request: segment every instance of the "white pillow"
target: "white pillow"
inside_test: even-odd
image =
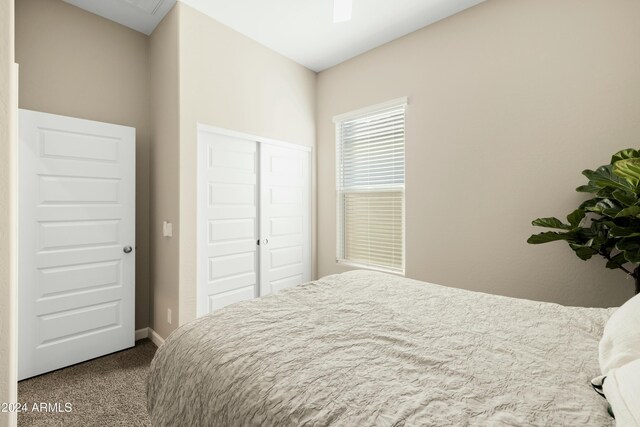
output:
[[[603,375],[608,375],[609,371],[613,369],[618,368],[632,361],[640,358],[640,294],[629,300],[613,313],[605,326],[602,338],[599,345],[599,361],[601,370]]]
[[[640,358],[619,368],[612,369],[609,373],[604,381],[603,387],[604,393],[615,417],[617,427],[640,427]]]

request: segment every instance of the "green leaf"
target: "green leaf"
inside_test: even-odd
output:
[[[635,237],[640,236],[640,227],[616,227],[611,228],[609,235],[614,238]]]
[[[533,235],[528,238],[527,243],[532,244],[539,244],[546,243],[554,241],[563,240],[572,240],[574,237],[568,233],[564,233],[552,232],[548,231]]]
[[[603,187],[605,188],[601,188],[596,194],[596,197],[603,198],[612,198],[614,191],[619,190],[613,187]]]
[[[591,198],[593,199],[589,199],[580,204],[579,209],[590,211],[591,211],[592,208],[594,208],[598,201],[598,199],[596,198]]]
[[[629,217],[638,218],[640,214],[640,206],[631,206],[621,210],[617,213],[615,217],[618,218],[625,217]]]
[[[634,187],[637,187],[640,182],[640,158],[631,158],[627,159],[618,161],[613,164],[613,172],[618,176],[624,178],[628,182]]]
[[[591,185],[599,188],[612,187],[623,190],[633,190],[632,186],[624,179],[612,172],[613,166],[611,165],[605,165],[598,168],[594,171],[590,170],[585,170],[581,173],[589,179],[589,185]]]
[[[623,252],[621,252],[609,259],[606,264],[606,268],[612,269],[616,269],[621,267],[628,262],[625,257]]]
[[[624,253],[624,256],[627,261],[636,264],[640,263],[640,240],[636,237],[629,237],[621,240],[616,244],[616,248]]]
[[[625,258],[628,262],[636,264],[640,263],[640,247],[639,247],[632,249],[628,249],[624,251],[623,252]]]
[[[612,197],[623,205],[626,206],[632,206],[639,202],[638,196],[634,193],[617,189],[612,193]]]
[[[630,149],[625,149],[618,152],[612,156],[611,161],[610,163],[613,164],[620,160],[623,160],[632,158],[636,158],[640,157],[640,151],[634,149],[628,148]]]
[[[586,214],[584,210],[582,209],[576,209],[571,213],[567,216],[567,220],[572,227],[573,228],[578,227],[583,219],[584,219]]]
[[[619,250],[629,250],[637,248],[640,248],[640,242],[638,239],[630,238],[625,238],[621,240],[616,244],[616,248]]]
[[[610,199],[595,199],[595,205],[590,204],[586,204],[581,205],[581,208],[589,212],[593,212],[598,213],[604,215],[613,217],[619,213],[622,209],[618,202]]]
[[[549,217],[547,218],[539,218],[533,221],[532,220],[532,225],[536,226],[549,228],[569,230],[574,227],[563,223],[558,219],[554,217]]]
[[[606,198],[604,199],[600,199],[596,204],[596,206],[601,208],[602,209],[616,209],[621,210],[622,208],[616,201]]]
[[[599,227],[601,226],[605,231],[610,228],[616,226],[616,224],[614,221],[610,220],[605,217],[601,218],[595,219],[592,222],[592,226],[593,228],[595,223],[595,227]]]
[[[588,185],[583,185],[576,188],[577,193],[578,192],[593,193],[597,193],[600,189],[601,188],[591,185],[586,184]]]
[[[589,259],[594,255],[598,254],[598,251],[593,248],[589,246],[570,243],[569,246],[573,249],[577,256],[583,260],[587,260]]]

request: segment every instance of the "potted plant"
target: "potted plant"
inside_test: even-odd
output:
[[[588,183],[577,188],[576,191],[591,194],[592,198],[585,201],[575,210],[568,215],[566,223],[554,217],[540,218],[533,221],[532,225],[554,229],[560,231],[547,231],[533,235],[526,241],[531,244],[538,244],[562,240],[566,241],[577,256],[583,260],[587,260],[596,255],[602,256],[607,260],[606,267],[612,269],[620,269],[635,279],[635,292],[640,294],[640,151],[633,149],[625,149],[613,155],[610,164],[601,166],[595,170],[585,170],[581,173],[588,179]]]

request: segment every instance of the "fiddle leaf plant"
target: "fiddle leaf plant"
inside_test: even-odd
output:
[[[526,241],[531,244],[539,244],[562,240],[567,242],[570,247],[581,260],[588,260],[594,256],[602,256],[607,260],[606,267],[612,269],[620,269],[635,279],[635,287],[636,295],[640,292],[640,151],[633,149],[626,149],[613,154],[610,164],[601,166],[594,170],[585,170],[581,173],[588,179],[588,183],[577,188],[576,191],[590,194],[591,198],[585,201],[575,210],[568,215],[565,222],[553,217],[534,219],[532,225],[559,231],[547,231],[533,235]]]

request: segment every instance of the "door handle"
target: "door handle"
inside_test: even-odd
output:
[[[267,245],[269,241],[268,239],[263,239],[262,243],[263,245]]]
[[[126,246],[123,248],[123,252],[127,254],[132,252],[132,250],[133,250],[131,246]]]

